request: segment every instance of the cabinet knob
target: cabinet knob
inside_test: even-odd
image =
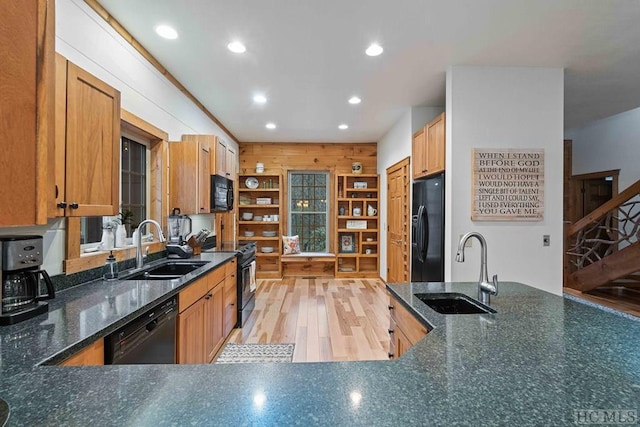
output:
[[[423,173],[429,171],[427,169],[423,169],[422,171]]]
[[[205,296],[205,300],[206,298],[207,300],[211,298],[212,296],[212,294],[208,294]]]
[[[394,306],[392,305],[388,305],[388,309],[391,310],[395,309],[394,308]]]
[[[61,202],[57,204],[57,207],[63,209],[65,209],[67,207],[67,203],[65,202]]]
[[[388,333],[391,334],[395,333],[394,332],[394,330],[392,329],[388,329]]]
[[[388,357],[389,359],[393,359],[394,357],[394,353],[388,353]]]
[[[79,204],[77,203],[72,203],[69,205],[71,209],[77,209],[79,208]]]

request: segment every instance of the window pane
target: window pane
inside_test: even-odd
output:
[[[307,252],[326,252],[328,248],[327,232],[328,208],[326,201],[328,192],[328,172],[290,172],[289,176],[290,234],[296,234],[300,236],[301,250]]]

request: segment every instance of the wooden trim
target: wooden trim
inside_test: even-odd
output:
[[[126,41],[142,56],[173,84],[177,88],[188,98],[215,123],[237,143],[240,142],[204,105],[176,78],[141,44],[96,0],[85,0],[85,3],[90,7],[101,17]]]
[[[611,170],[596,172],[581,174],[576,175],[572,175],[572,179],[577,180],[586,180],[591,179],[604,178],[608,176],[618,177],[621,169],[615,169]]]
[[[130,112],[124,109],[121,109],[121,124],[122,128],[135,134],[137,134],[147,139],[154,140],[163,140],[168,141],[168,133]]]
[[[638,271],[638,263],[637,261],[640,256],[640,244],[633,244],[622,249],[584,268],[572,273],[569,277],[568,287],[585,292],[626,276]]]
[[[640,192],[640,179],[622,192],[613,197],[612,199],[602,205],[586,216],[570,226],[567,231],[567,235],[571,236],[583,228],[604,216],[610,211],[631,198]]]

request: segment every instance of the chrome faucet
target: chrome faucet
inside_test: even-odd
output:
[[[156,228],[158,232],[158,238],[160,242],[164,242],[165,238],[163,232],[159,223],[154,220],[146,219],[139,224],[137,228],[133,233],[133,239],[136,244],[136,268],[143,268],[144,259],[142,249],[142,230],[144,225],[149,224],[153,224]]]
[[[478,286],[478,297],[481,302],[488,305],[490,301],[490,295],[498,295],[498,281],[497,274],[493,276],[492,282],[489,282],[488,278],[487,263],[487,246],[486,241],[480,233],[474,232],[468,232],[460,240],[456,256],[456,262],[464,262],[464,248],[466,243],[469,238],[474,237],[480,242],[481,248],[481,261],[480,274]]]

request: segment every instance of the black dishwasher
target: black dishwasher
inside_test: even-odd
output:
[[[105,364],[174,364],[176,360],[176,331],[177,297],[173,297],[149,310],[145,313],[106,337]]]

